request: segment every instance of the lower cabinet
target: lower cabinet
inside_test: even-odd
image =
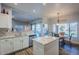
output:
[[[14,51],[16,51],[22,49],[22,43],[21,38],[14,38],[13,43],[14,41]]]
[[[0,42],[0,56],[1,54],[1,40]]]
[[[3,40],[5,39],[1,40],[0,42],[0,45],[1,49],[0,50],[1,50],[0,54],[7,54],[13,51],[13,44],[12,40],[8,39]]]
[[[23,48],[29,47],[29,37],[23,37]]]
[[[25,36],[26,37],[18,37],[5,39],[1,39],[0,42],[0,55],[11,53],[21,49],[26,48],[29,46],[29,37]]]

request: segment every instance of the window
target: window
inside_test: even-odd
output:
[[[32,26],[32,30],[35,34],[35,27],[36,27],[34,23]]]
[[[41,24],[36,24],[36,35],[39,36],[41,35]]]
[[[43,35],[48,35],[48,25],[47,24],[43,24],[43,26],[42,31]]]
[[[56,33],[57,33],[56,28],[56,24],[53,24],[53,32]]]
[[[37,24],[32,24],[32,30],[36,35],[38,37],[42,35],[48,35],[48,25],[46,24],[39,23]]]
[[[41,29],[42,31],[41,24],[41,23],[37,24],[32,24],[32,30],[36,35],[37,37],[41,35]]]
[[[69,35],[69,24],[59,24],[58,27],[58,33],[63,32],[65,33],[65,37],[68,37]]]
[[[71,23],[70,26],[70,35],[72,35],[72,37],[77,37],[77,23]]]
[[[53,27],[53,32],[55,33],[59,32],[57,33],[64,32],[65,33],[65,37],[68,37],[72,35],[72,37],[77,37],[77,23],[66,23],[64,24],[59,24],[59,25],[54,24]],[[57,27],[58,26],[58,29]],[[57,30],[58,30],[58,31],[57,32]]]
[[[16,25],[15,28],[16,32],[22,32],[24,30],[24,26],[22,25]]]

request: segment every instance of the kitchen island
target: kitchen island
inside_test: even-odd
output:
[[[58,55],[59,53],[59,43],[58,38],[49,36],[44,36],[46,37],[41,37],[33,39],[33,54],[36,55]]]

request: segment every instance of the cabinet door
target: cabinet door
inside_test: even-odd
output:
[[[29,37],[23,37],[23,48],[25,48],[29,47]]]
[[[1,40],[0,44],[1,42],[1,54],[6,54],[11,53],[13,48],[11,39],[5,39]]]
[[[22,49],[22,43],[21,38],[14,38],[14,51],[16,51]]]
[[[20,49],[23,49],[23,46],[22,48],[23,44],[23,38],[21,37],[19,37],[20,43]]]
[[[0,56],[1,54],[1,39],[0,41]]]

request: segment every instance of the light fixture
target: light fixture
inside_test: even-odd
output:
[[[14,3],[14,5],[18,5],[18,3]]]
[[[35,11],[37,10],[33,9],[33,13],[37,12]]]
[[[46,6],[46,3],[43,3],[43,6]]]
[[[57,25],[59,25],[59,17],[60,13],[58,11],[57,14],[57,19],[58,17],[57,21]]]

